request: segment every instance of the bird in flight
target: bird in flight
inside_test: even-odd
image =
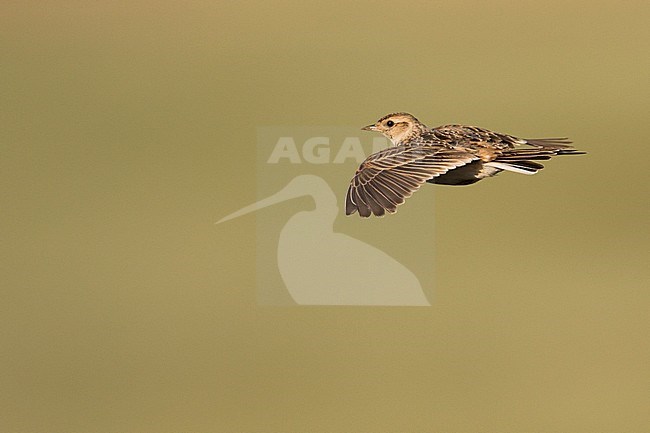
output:
[[[449,185],[469,185],[504,171],[533,175],[545,166],[536,161],[549,160],[552,156],[585,154],[571,147],[568,138],[524,139],[478,127],[459,125],[447,125],[431,128],[424,125],[410,113],[390,113],[362,130],[381,132],[394,145],[371,155],[360,165],[350,183],[346,196],[345,210],[347,216],[357,212],[361,217],[384,216],[386,212],[391,213],[425,183]]]

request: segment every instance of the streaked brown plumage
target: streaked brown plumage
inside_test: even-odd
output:
[[[392,213],[425,182],[449,185],[468,185],[506,170],[524,174],[534,174],[544,167],[538,160],[547,160],[556,155],[583,154],[569,145],[570,141],[565,138],[525,139],[472,126],[452,125],[429,128],[407,113],[392,113],[381,118],[375,124],[366,126],[363,130],[378,131],[391,140],[393,146],[371,155],[360,165],[351,181],[346,197],[346,216],[358,211],[361,217],[382,216],[387,212]],[[515,148],[522,145],[530,146],[526,148]]]

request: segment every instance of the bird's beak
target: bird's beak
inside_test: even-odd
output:
[[[361,129],[361,130],[368,131],[377,131],[377,126],[376,128],[375,124],[371,124],[371,125],[366,126],[362,128]]]

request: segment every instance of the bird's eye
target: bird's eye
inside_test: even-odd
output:
[[[389,128],[390,127],[394,126],[394,122],[391,120],[390,120],[386,122],[386,124]]]

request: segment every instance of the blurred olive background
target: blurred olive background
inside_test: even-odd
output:
[[[0,149],[1,250],[0,432],[643,432],[650,424],[649,261],[650,190],[648,124],[650,108],[649,3],[640,1],[340,2],[119,2],[4,2],[0,7],[2,65]],[[436,297],[432,308],[260,307],[255,298],[255,221],[263,212],[215,227],[217,219],[255,200],[256,127],[264,125],[366,125],[387,112],[409,110],[427,124],[469,123],[528,137],[569,135],[588,156],[554,159],[537,177],[506,175],[466,188],[432,187],[402,209],[411,216],[435,193],[435,241]],[[380,237],[380,225],[340,216],[335,228],[353,236]],[[429,218],[421,226],[403,225],[404,233],[426,232]],[[270,212],[292,213],[280,204]]]

